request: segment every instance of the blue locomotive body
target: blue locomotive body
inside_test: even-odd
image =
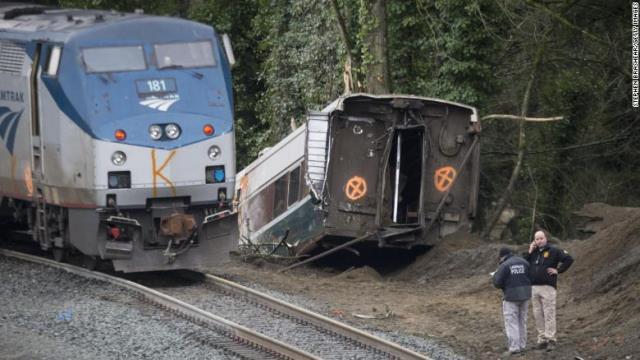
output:
[[[235,146],[230,65],[220,39],[211,27],[181,19],[102,11],[0,6],[0,144],[0,207],[19,221],[29,225],[34,240],[60,257],[70,250],[78,250],[89,258],[111,260],[118,271],[137,271],[203,267],[221,263],[237,242],[234,216],[227,216],[235,179]]]

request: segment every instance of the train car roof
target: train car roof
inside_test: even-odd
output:
[[[471,122],[477,122],[478,120],[477,108],[467,105],[442,99],[400,94],[387,94],[377,95],[365,93],[353,93],[355,94],[345,95],[340,97],[321,110],[321,112],[328,113],[337,110],[344,111],[344,103],[354,100],[361,99],[378,99],[382,100],[389,99],[387,100],[400,99],[414,99],[442,103],[456,106],[469,109],[472,113]]]
[[[52,41],[64,41],[74,34],[94,28],[112,25],[133,19],[152,18],[161,18],[155,16],[145,15],[141,13],[126,13],[114,11],[74,9],[63,9],[32,4],[4,3],[0,6],[0,38],[22,41],[28,41],[34,39],[44,39]],[[163,17],[168,21],[189,21],[184,19]]]

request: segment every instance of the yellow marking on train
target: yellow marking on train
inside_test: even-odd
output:
[[[157,177],[160,177],[171,189],[173,196],[176,196],[176,192],[174,184],[166,177],[162,173],[163,169],[167,166],[170,161],[175,154],[177,150],[172,150],[168,157],[164,161],[159,168],[156,165],[156,156],[155,149],[152,149],[151,153],[152,161],[153,186],[152,192],[152,196],[155,197],[157,196]]]
[[[31,168],[29,163],[24,169],[24,182],[29,196],[33,196],[33,182]]]

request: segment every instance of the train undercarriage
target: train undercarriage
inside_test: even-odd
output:
[[[237,215],[224,208],[210,206],[191,206],[185,198],[152,199],[145,208],[123,209],[112,207],[97,209],[73,209],[41,203],[5,198],[2,203],[0,217],[2,226],[11,232],[38,243],[42,250],[51,252],[55,260],[62,261],[71,256],[80,256],[85,267],[94,268],[100,261],[110,262],[116,271],[133,272],[162,270],[203,268],[218,265],[227,261],[230,253],[237,247]]]

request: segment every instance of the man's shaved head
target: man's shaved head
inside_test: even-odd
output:
[[[534,235],[534,239],[536,246],[541,247],[547,244],[547,236],[545,232],[543,231],[537,231]]]

